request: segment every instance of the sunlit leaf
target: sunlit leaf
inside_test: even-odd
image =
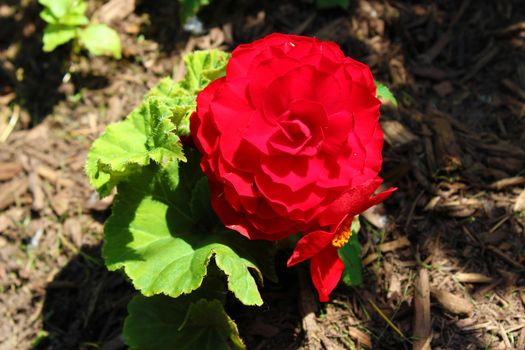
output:
[[[379,100],[386,104],[390,104],[395,107],[397,108],[398,104],[397,100],[391,91],[387,86],[376,81],[375,82],[377,88],[376,95]]]
[[[144,295],[165,294],[174,297],[189,293],[198,288],[206,275],[210,259],[214,259],[216,265],[228,276],[228,288],[243,303],[249,305],[261,305],[262,301],[254,278],[249,271],[253,271],[262,282],[262,274],[259,265],[268,262],[256,260],[262,252],[267,256],[271,256],[271,243],[251,241],[219,225],[212,227],[201,224],[201,217],[192,215],[192,201],[189,192],[200,192],[188,189],[186,180],[181,178],[179,187],[174,190],[168,186],[163,174],[151,166],[141,170],[119,185],[119,192],[114,203],[112,215],[105,225],[105,241],[103,253],[108,268],[112,270],[123,268],[134,284]],[[201,209],[198,213],[206,213],[207,209]],[[183,167],[192,165],[182,163]]]
[[[74,39],[77,35],[77,31],[76,27],[74,27],[58,24],[50,24],[44,29],[43,42],[43,49],[45,52],[49,52],[53,51],[56,47],[64,44]]]
[[[225,75],[225,70],[230,54],[219,50],[209,50],[207,51],[196,51],[184,57],[186,68],[186,74],[183,80],[179,82],[175,82],[170,78],[163,78],[148,94],[148,96],[156,96],[172,109],[174,122],[177,127],[177,133],[182,136],[187,136],[190,134],[189,123],[189,119],[196,107],[196,96],[202,90],[211,82],[216,79]]]
[[[88,154],[86,165],[86,172],[91,183],[103,197],[108,195],[115,185],[141,167],[148,165],[152,160],[164,166],[169,166],[171,162],[185,159],[178,137],[175,133],[175,125],[171,122],[172,112],[167,106],[154,97],[150,97],[129,115],[126,120],[108,126],[104,132],[93,144]]]
[[[121,59],[121,44],[119,36],[117,32],[111,28],[103,24],[91,24],[81,31],[80,30],[79,39],[81,44],[91,53],[98,56],[104,55],[108,56],[112,56],[117,59]]]

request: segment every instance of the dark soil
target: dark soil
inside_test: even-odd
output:
[[[195,36],[180,30],[175,0],[138,1],[134,11],[110,22],[121,35],[124,58],[119,61],[72,52],[69,45],[47,54],[41,51],[42,24],[36,2],[7,0],[0,3],[0,135],[8,138],[0,147],[0,349],[124,349],[121,333],[127,303],[135,293],[122,274],[107,271],[100,256],[103,223],[111,211],[111,200],[99,200],[82,173],[88,147],[108,123],[122,119],[138,104],[145,92],[166,74],[177,77],[183,52],[214,47],[229,49],[275,31],[307,35],[337,42],[347,55],[371,65],[375,78],[393,88],[400,107],[385,106],[382,117],[386,137],[383,175],[387,184],[400,188],[386,203],[363,215],[360,236],[366,283],[359,289],[337,288],[330,303],[321,305],[310,302],[313,290],[301,269],[284,269],[284,255],[279,260],[280,284],[268,284],[263,291],[266,304],[260,308],[244,308],[232,301],[228,306],[249,349],[360,349],[525,349],[525,40],[525,3],[519,0],[485,1],[351,1],[351,8],[319,11],[306,1],[216,1],[201,13],[206,32]],[[101,15],[95,11],[108,1],[89,0],[89,14]],[[17,123],[13,132],[6,131],[10,120]]]

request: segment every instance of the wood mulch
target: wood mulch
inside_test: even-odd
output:
[[[275,31],[315,36],[337,42],[347,54],[370,65],[376,78],[393,88],[400,107],[384,106],[382,117],[385,140],[383,176],[387,184],[400,188],[387,202],[363,214],[361,237],[365,285],[354,289],[338,286],[330,303],[318,305],[306,269],[279,269],[282,284],[268,284],[263,291],[266,304],[260,308],[244,308],[233,300],[227,305],[250,349],[525,349],[525,14],[522,1],[389,1],[369,0],[353,1],[350,10],[315,11],[306,1],[217,1],[202,12],[206,32],[192,35],[179,30],[175,1],[89,0],[89,13],[116,28],[122,37],[124,58],[119,61],[73,53],[65,46],[50,54],[40,52],[43,25],[35,2],[10,0],[0,3],[0,321],[0,349],[123,349],[121,328],[133,290],[122,274],[106,272],[100,254],[103,223],[111,211],[111,198],[100,200],[89,186],[82,170],[88,148],[108,123],[122,119],[140,101],[144,93],[165,75],[181,76],[181,53],[215,47],[228,49]],[[284,266],[287,251],[278,256],[279,266]]]

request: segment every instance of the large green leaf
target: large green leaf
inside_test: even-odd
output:
[[[196,300],[190,296],[174,299],[161,295],[147,298],[138,294],[128,305],[129,314],[124,323],[124,336],[126,344],[133,349],[150,350],[200,350],[245,349],[235,324],[226,314],[222,305],[218,300],[208,300],[204,299]]]
[[[179,0],[180,10],[180,18],[182,23],[186,23],[187,19],[195,15],[199,10],[202,7],[209,4],[209,0]]]
[[[345,269],[342,276],[342,279],[345,284],[349,286],[357,286],[362,285],[363,281],[362,272],[362,265],[360,256],[361,248],[358,239],[358,233],[360,228],[359,219],[356,215],[351,226],[351,235],[348,243],[338,250],[339,255],[345,265]]]
[[[104,55],[107,56],[112,56],[117,59],[121,59],[121,44],[119,36],[116,31],[104,24],[91,24],[84,29],[80,31],[79,38],[81,44],[91,53],[98,56]]]
[[[77,35],[77,31],[76,27],[59,24],[48,24],[44,30],[43,41],[43,49],[45,52],[49,52],[53,51],[56,47],[64,44],[75,38]]]
[[[212,226],[203,225],[200,214],[208,212],[202,208],[197,210],[200,215],[192,216],[192,207],[198,206],[188,193],[194,191],[184,186],[191,180],[181,177],[178,188],[174,190],[169,186],[165,174],[153,164],[130,176],[128,181],[120,183],[113,209],[113,213],[105,225],[105,240],[103,255],[110,270],[123,268],[134,284],[144,295],[164,294],[174,297],[189,293],[198,288],[206,275],[209,262],[213,258],[216,264],[228,277],[228,287],[241,302],[248,305],[261,305],[262,301],[254,278],[251,271],[262,281],[261,269],[265,272],[272,271],[271,267],[258,267],[267,263],[271,255],[271,244],[267,242],[250,241],[237,233],[226,229],[221,225]],[[195,192],[204,192],[198,186]],[[192,167],[191,163],[183,166]],[[182,168],[180,173],[187,173]],[[199,176],[194,172],[191,176]],[[267,273],[272,278],[272,272]]]
[[[115,185],[141,167],[148,165],[151,160],[169,168],[172,162],[185,159],[178,136],[174,133],[175,127],[171,120],[172,114],[170,109],[156,97],[150,97],[129,115],[126,120],[108,126],[105,131],[93,144],[88,154],[86,165],[86,172],[91,183],[102,196],[107,196]]]

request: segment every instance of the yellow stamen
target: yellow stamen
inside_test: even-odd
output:
[[[334,237],[332,241],[332,245],[337,248],[340,248],[344,246],[349,240],[352,234],[351,230],[351,226],[353,218],[354,217],[349,217],[344,220],[338,228],[334,235]]]

